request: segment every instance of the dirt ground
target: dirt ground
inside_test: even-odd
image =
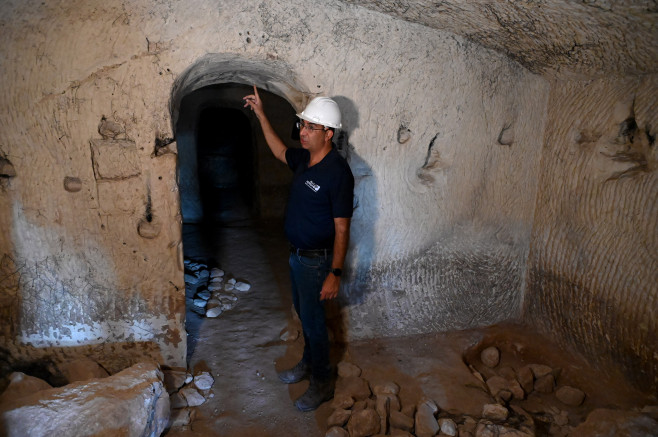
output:
[[[306,389],[308,381],[287,386],[279,382],[276,372],[297,363],[302,354],[302,339],[283,341],[280,334],[301,329],[292,316],[285,242],[281,223],[244,223],[226,227],[184,226],[185,257],[216,260],[228,276],[251,283],[251,291],[237,294],[239,298],[235,307],[214,319],[202,318],[190,310],[187,317],[189,369],[210,370],[215,379],[211,395],[203,405],[196,408],[190,426],[168,430],[167,437],[216,436],[276,436],[304,437],[323,436],[326,431],[326,420],[333,410],[327,402],[314,412],[301,413],[292,404]],[[403,406],[413,404],[423,397],[433,399],[441,409],[457,414],[481,415],[482,405],[493,401],[467,365],[480,369],[479,350],[495,344],[502,352],[500,365],[515,367],[521,363],[545,364],[560,370],[559,385],[570,384],[588,394],[583,406],[568,409],[570,425],[577,425],[593,408],[614,406],[625,409],[651,404],[657,400],[628,387],[620,375],[594,368],[577,354],[560,348],[525,327],[511,324],[481,329],[411,337],[370,340],[335,346],[331,356],[334,362],[344,359],[362,368],[364,377],[372,384],[382,381],[394,381],[401,387],[399,396]],[[552,396],[527,399],[542,408],[556,407],[565,410]]]

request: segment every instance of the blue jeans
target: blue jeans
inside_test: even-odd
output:
[[[323,283],[331,268],[332,256],[306,257],[293,253],[289,257],[292,296],[294,307],[301,320],[305,343],[302,361],[310,365],[312,377],[320,381],[330,380],[331,372],[329,357],[330,346],[325,316],[324,301],[319,300]]]

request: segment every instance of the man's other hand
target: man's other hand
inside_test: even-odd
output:
[[[333,299],[337,297],[340,286],[340,278],[335,276],[331,273],[329,273],[324,281],[323,286],[321,291],[320,300],[328,300]]]

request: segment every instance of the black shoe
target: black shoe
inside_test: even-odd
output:
[[[283,383],[287,384],[291,384],[299,382],[306,378],[310,376],[310,366],[301,360],[300,362],[291,369],[285,370],[279,373],[278,372],[278,377]]]
[[[319,382],[313,378],[312,378],[308,389],[300,398],[296,400],[295,405],[300,411],[305,412],[312,411],[318,408],[323,403],[333,398],[334,391],[333,383],[331,381]]]

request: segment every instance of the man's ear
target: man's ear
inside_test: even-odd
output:
[[[327,137],[324,138],[329,141],[333,138],[334,134],[334,131],[330,129],[326,129],[328,130],[325,130],[325,135],[330,135]]]

